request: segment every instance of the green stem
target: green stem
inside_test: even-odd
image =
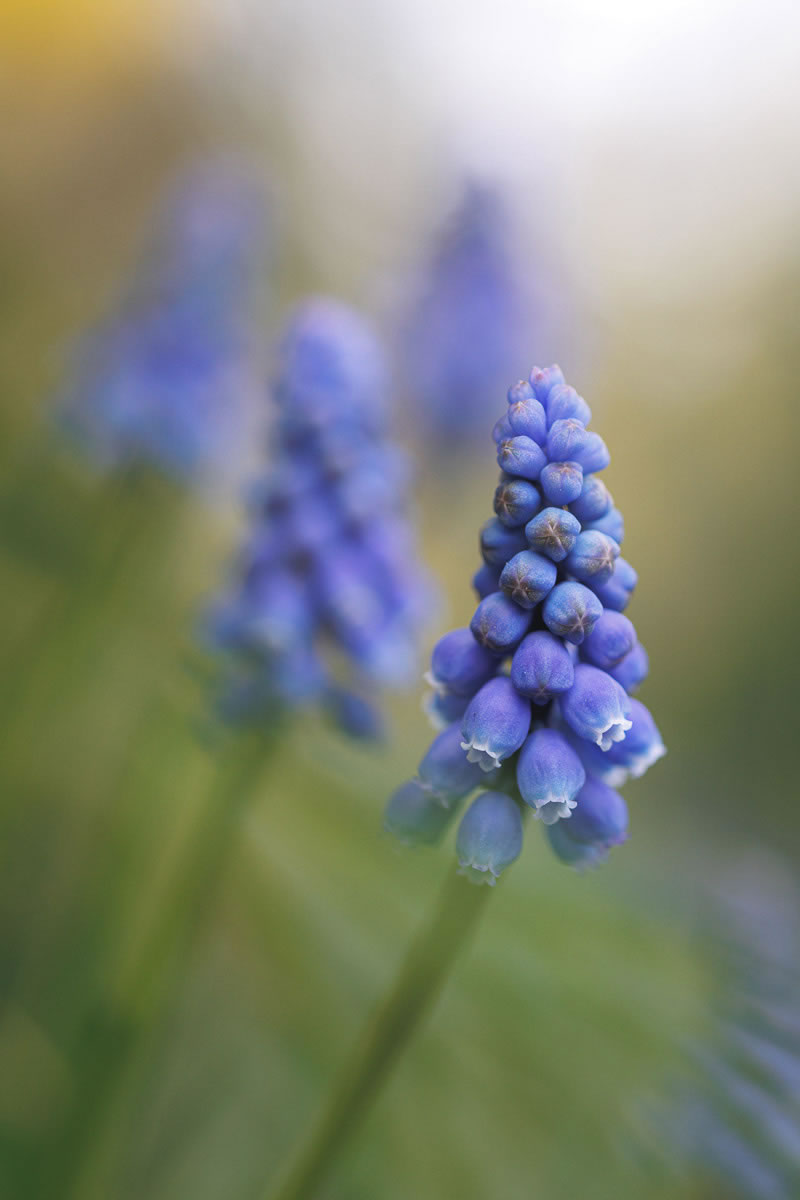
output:
[[[269,1192],[269,1200],[308,1200],[344,1144],[360,1122],[397,1059],[443,987],[460,950],[472,934],[490,893],[489,887],[476,887],[454,874],[447,881],[431,920],[417,935],[390,990],[363,1033],[317,1119],[273,1190]]]
[[[84,1187],[105,1147],[107,1131],[114,1121],[130,1076],[188,959],[214,900],[245,808],[264,769],[274,739],[243,735],[233,751],[233,757],[223,762],[211,788],[205,812],[189,840],[172,879],[171,895],[161,905],[159,922],[147,942],[86,1019],[78,1041],[76,1061],[85,1063],[68,1117],[45,1166],[39,1196],[48,1197],[57,1194],[66,1200],[85,1195]]]

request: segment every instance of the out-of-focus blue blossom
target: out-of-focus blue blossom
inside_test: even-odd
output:
[[[105,470],[144,463],[181,478],[195,478],[228,469],[231,460],[242,456],[256,391],[250,330],[254,289],[259,282],[267,237],[265,195],[252,174],[233,162],[215,161],[190,170],[180,177],[164,204],[151,247],[120,308],[79,344],[68,390],[59,407],[59,421]]]
[[[405,468],[387,434],[386,387],[380,350],[369,328],[355,312],[333,300],[315,299],[300,306],[289,321],[281,344],[273,391],[277,412],[272,435],[272,456],[263,485],[251,491],[249,510],[253,527],[218,611],[211,638],[231,655],[233,672],[257,678],[260,704],[249,715],[256,720],[265,707],[286,708],[318,701],[342,730],[360,739],[379,736],[381,721],[375,705],[378,688],[406,684],[415,670],[417,637],[430,599],[430,585],[418,561],[406,513]],[[389,489],[377,485],[380,475],[392,481]],[[483,653],[472,643],[475,658]]]
[[[436,797],[416,780],[412,780],[398,788],[387,805],[384,822],[385,829],[406,845],[433,844],[440,840],[455,814],[455,808],[448,808],[441,804]]]
[[[795,1200],[800,1194],[800,1017],[797,1000],[800,993],[800,896],[785,862],[762,851],[728,863],[722,877],[712,875],[711,893],[703,897],[703,926],[697,933],[703,940],[704,956],[713,986],[706,1028],[683,1051],[681,1076],[667,1089],[668,1101],[650,1114],[656,1120],[655,1137],[671,1163],[691,1166],[707,1185],[708,1194],[738,1200]]]
[[[473,183],[466,187],[462,201],[435,249],[415,301],[404,345],[409,387],[420,421],[430,434],[450,446],[475,444],[485,434],[494,398],[503,394],[509,363],[518,359],[530,322],[515,271],[514,260],[506,245],[508,216],[500,196],[491,188]]]
[[[666,751],[648,709],[629,696],[647,677],[647,656],[638,644],[635,627],[622,613],[636,584],[636,572],[622,559],[611,529],[621,530],[621,519],[604,484],[593,476],[609,462],[604,441],[584,426],[591,414],[587,403],[566,383],[558,367],[538,369],[508,390],[508,411],[498,423],[502,475],[495,497],[496,517],[484,527],[480,546],[486,562],[472,581],[480,598],[468,630],[453,631],[437,643],[430,680],[438,690],[430,708],[436,721],[447,715],[455,722],[434,742],[435,780],[425,759],[419,773],[422,785],[461,798],[482,782],[466,773],[467,763],[492,771],[491,789],[468,810],[460,829],[470,831],[473,812],[495,812],[501,812],[497,796],[507,797],[502,812],[533,810],[548,827],[549,844],[560,859],[580,869],[600,863],[627,837],[627,807],[616,789],[628,778],[639,776]],[[460,832],[459,856],[473,881],[502,869],[500,856],[489,866],[485,855],[478,867]],[[555,500],[555,489],[574,466],[576,479],[571,491]],[[476,658],[467,637],[496,662],[488,682],[489,658]],[[538,425],[540,408],[547,417],[546,437]],[[549,505],[530,515],[542,494]],[[528,422],[526,434],[515,431],[516,421]],[[461,729],[458,757],[453,730]],[[467,691],[472,697],[457,717]]]

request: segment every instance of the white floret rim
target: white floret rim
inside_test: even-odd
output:
[[[499,767],[502,760],[502,755],[489,749],[488,742],[482,743],[471,740],[460,742],[461,749],[466,751],[468,762],[478,764],[480,769],[487,773]]]

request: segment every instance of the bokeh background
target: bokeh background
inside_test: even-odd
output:
[[[282,725],[265,753],[215,732],[208,716],[208,664],[197,646],[197,620],[242,533],[241,489],[259,461],[262,391],[239,456],[199,489],[153,473],[131,489],[96,472],[52,421],[74,339],[103,319],[136,268],[162,191],[180,168],[218,152],[247,161],[266,183],[267,239],[255,324],[256,371],[265,379],[282,313],[308,291],[328,291],[370,312],[394,356],[396,425],[417,462],[416,507],[424,555],[443,592],[428,637],[470,618],[478,525],[488,516],[496,469],[488,436],[509,384],[538,361],[557,361],[591,405],[613,457],[609,483],[628,520],[625,553],[641,575],[633,615],[652,662],[646,694],[670,753],[633,791],[633,839],[602,871],[582,878],[558,865],[536,837],[494,898],[477,940],[320,1197],[728,1197],[711,1141],[689,1153],[674,1116],[691,1112],[687,1046],[714,1042],[728,978],[714,924],[718,889],[756,895],[761,906],[741,930],[756,946],[793,908],[799,834],[797,782],[798,405],[800,21],[789,3],[585,3],[339,3],[42,3],[3,5],[0,233],[0,722],[0,942],[0,1194],[78,1200],[258,1197],[302,1129],[451,867],[448,852],[401,856],[379,832],[384,797],[413,770],[429,736],[417,689],[390,702],[390,739],[377,750],[348,744],[312,715]],[[473,178],[503,195],[508,251],[526,301],[526,337],[487,405],[485,440],[430,441],[403,356],[405,321],[423,263]],[[773,1133],[787,1112],[779,1097],[764,1119],[731,1117],[736,1154],[765,1163],[772,1193],[740,1180],[744,1196],[797,1195],[797,1145]],[[737,939],[737,917],[725,912],[725,939]],[[209,873],[186,880],[186,856]],[[769,907],[776,879],[784,903]]]

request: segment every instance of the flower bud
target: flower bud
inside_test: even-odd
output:
[[[624,539],[624,520],[621,512],[615,507],[611,507],[603,516],[589,523],[585,528],[599,531],[607,534],[621,546]]]
[[[545,368],[534,367],[531,372],[529,378],[536,397],[542,404],[546,406],[550,391],[560,384],[564,384],[564,377],[560,368],[555,364]]]
[[[472,580],[472,584],[479,598],[483,599],[490,594],[499,590],[499,581],[501,569],[484,563],[478,569],[473,576]]]
[[[531,613],[519,607],[502,592],[498,591],[490,594],[480,601],[469,627],[477,641],[493,654],[504,655],[513,651],[528,631],[531,623]]]
[[[580,871],[594,868],[602,864],[608,856],[608,851],[600,847],[575,841],[570,835],[571,822],[560,821],[547,828],[546,833],[551,848],[560,861]]]
[[[443,690],[436,689],[427,693],[422,702],[422,708],[428,718],[430,724],[436,731],[442,731],[455,722],[460,721],[470,701],[470,697],[459,695]]]
[[[544,603],[542,613],[545,624],[552,633],[576,645],[582,643],[585,637],[590,633],[603,611],[602,606],[594,593],[581,584],[569,581],[557,584],[548,595]]]
[[[493,440],[499,445],[503,441],[512,437],[513,433],[507,413],[504,413],[496,422],[493,427],[492,434]]]
[[[278,569],[254,582],[245,598],[241,618],[241,635],[244,641],[255,648],[266,651],[278,651],[304,643],[311,636],[314,620],[308,590],[298,578],[290,572]]]
[[[517,401],[510,404],[506,414],[513,436],[527,436],[540,445],[544,444],[547,438],[547,420],[544,408],[538,400],[531,398]]]
[[[547,459],[544,452],[538,444],[528,436],[521,435],[503,439],[499,444],[497,456],[498,465],[510,474],[534,481],[538,478],[542,468],[546,465]]]
[[[402,842],[409,845],[434,844],[439,841],[453,815],[453,810],[445,807],[427,790],[423,788],[417,780],[412,780],[404,784],[393,793],[387,805],[384,820],[384,828]]]
[[[515,753],[524,742],[530,728],[531,714],[530,702],[519,694],[506,676],[498,676],[484,685],[471,700],[461,723],[462,740],[461,745],[471,763],[478,763],[483,771],[493,770],[506,758]]]
[[[549,462],[540,472],[540,485],[544,498],[550,505],[559,506],[566,505],[577,499],[582,489],[583,477],[582,469],[578,463],[574,461]]]
[[[613,743],[624,740],[627,731],[631,728],[631,702],[619,684],[603,671],[587,664],[579,663],[574,667],[574,682],[572,688],[560,699],[561,712],[565,721],[577,735],[595,743],[606,752]]]
[[[553,698],[569,690],[574,680],[573,663],[568,650],[560,640],[547,631],[537,631],[526,636],[515,652],[512,661],[510,678],[517,691],[533,700],[535,704],[544,705]]]
[[[648,675],[649,665],[648,656],[643,646],[638,642],[629,653],[615,666],[609,669],[608,673],[622,686],[629,695],[634,693],[644,681]]]
[[[600,435],[591,431],[587,431],[586,439],[582,447],[574,456],[586,473],[598,472],[606,468],[610,462],[610,454],[604,441]]]
[[[431,670],[427,677],[432,686],[443,689],[455,694],[470,697],[497,672],[497,659],[478,643],[468,628],[460,628],[447,633],[435,644],[431,658]]]
[[[590,435],[581,421],[573,418],[553,420],[547,437],[546,448],[548,459],[552,462],[558,462],[569,461],[580,462],[579,455],[586,443]]]
[[[535,516],[525,527],[527,540],[532,549],[547,556],[555,562],[563,561],[572,548],[581,529],[579,520],[570,513],[556,507],[547,507]]]
[[[636,644],[636,631],[631,621],[621,613],[611,610],[602,614],[591,633],[587,636],[581,648],[581,655],[586,661],[599,668],[608,671],[622,662]]]
[[[508,388],[507,400],[509,407],[517,402],[535,398],[535,393],[530,383],[525,380],[520,380]]]
[[[517,784],[524,801],[535,809],[535,815],[548,825],[560,819],[569,817],[576,804],[575,797],[584,784],[586,777],[582,762],[559,731],[542,727],[530,734],[523,746],[517,759]]]
[[[455,722],[435,738],[419,765],[418,774],[422,787],[436,797],[446,806],[470,792],[484,780],[484,773],[478,765],[469,761],[461,747],[461,732],[459,723]]]
[[[476,797],[460,822],[456,842],[456,849],[461,871],[471,882],[494,885],[500,874],[518,858],[522,848],[523,832],[521,816],[516,802],[503,792],[487,791]]]
[[[628,813],[626,804],[621,795],[611,787],[597,779],[589,777],[577,796],[577,803],[570,820],[569,835],[572,840],[606,850],[627,840]]]
[[[593,581],[592,588],[604,607],[618,611],[623,611],[627,606],[637,583],[637,574],[633,567],[620,556],[616,561],[614,571],[609,579],[601,582]]]
[[[591,421],[591,411],[589,406],[573,387],[565,384],[557,384],[551,388],[547,397],[547,415],[550,426],[560,420],[575,419],[585,426]]]
[[[639,778],[657,761],[666,754],[666,749],[658,729],[649,711],[645,705],[635,699],[630,700],[632,726],[625,735],[625,741],[611,747],[608,752],[608,756],[614,768],[613,774],[609,774],[606,780],[614,786],[621,786],[628,777]]]
[[[584,473],[584,479],[581,493],[577,500],[571,503],[570,510],[582,524],[597,520],[606,514],[611,507],[613,502],[607,487],[597,475]]]
[[[530,550],[523,550],[510,559],[502,571],[500,579],[500,588],[524,609],[533,609],[550,591],[556,583],[557,568],[551,560]]]
[[[572,549],[566,559],[564,565],[566,571],[585,583],[590,584],[595,580],[604,581],[612,575],[620,550],[616,542],[607,535],[595,530],[587,530],[579,534]]]
[[[492,566],[502,566],[515,554],[527,546],[527,538],[523,529],[512,529],[503,524],[498,518],[494,517],[488,520],[483,526],[480,536],[480,549],[485,562]]]
[[[534,484],[527,480],[513,478],[501,482],[496,489],[494,500],[494,510],[499,520],[505,525],[511,527],[525,525],[541,508],[541,496]]]
[[[378,741],[383,737],[384,730],[380,712],[373,703],[349,689],[330,686],[325,697],[325,705],[333,721],[342,731],[359,740]]]

